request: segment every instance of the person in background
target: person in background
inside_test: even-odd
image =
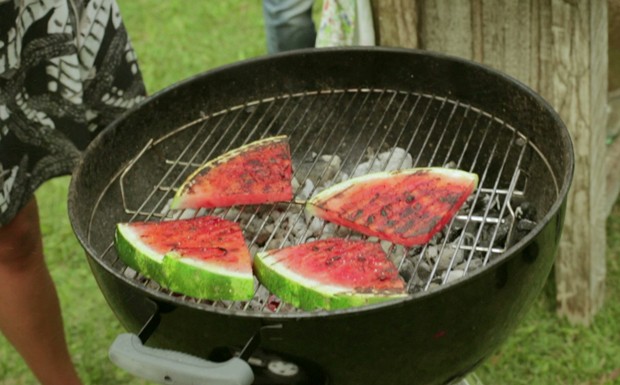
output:
[[[81,382],[71,360],[66,343],[58,297],[44,258],[41,232],[39,226],[39,213],[34,192],[44,182],[53,177],[70,173],[80,158],[81,152],[100,131],[117,116],[143,99],[146,93],[135,55],[127,36],[117,4],[112,0],[0,0],[0,330],[23,358],[38,380],[45,385],[73,385]]]
[[[315,25],[312,18],[312,8],[314,0],[263,0],[263,6],[267,45],[267,49],[269,54],[296,49],[307,48],[315,47],[316,33]]]

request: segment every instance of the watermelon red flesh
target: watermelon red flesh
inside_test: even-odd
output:
[[[278,136],[257,141],[246,145],[222,155],[210,161],[190,175],[176,193],[171,205],[172,209],[193,208],[211,208],[245,204],[261,204],[292,200],[293,194],[291,183],[292,175],[292,168],[289,143],[287,136]]]
[[[148,245],[156,252],[163,254],[174,252],[183,257],[196,259],[207,263],[212,262],[225,269],[242,273],[251,273],[250,256],[242,233],[238,224],[217,217],[203,216],[192,219],[157,222],[135,222],[128,225],[140,236],[143,242]]]
[[[205,216],[192,219],[158,222],[136,222],[117,225],[116,241],[120,257],[130,266],[150,278],[154,279],[163,286],[180,293],[201,298],[216,299],[250,299],[253,295],[253,280],[250,255],[241,230],[238,224],[216,217]]]
[[[405,284],[393,263],[389,260],[379,244],[363,241],[332,238],[265,252],[258,253],[254,260],[255,273],[261,282],[270,290],[285,301],[307,310],[318,308],[329,309],[341,308],[379,302],[405,296]]]
[[[478,180],[478,175],[458,170],[438,168],[419,168],[369,174],[337,184],[319,193],[308,201],[306,207],[309,213],[318,217],[355,230],[363,234],[376,237],[409,247],[426,243],[449,222],[476,187]]]

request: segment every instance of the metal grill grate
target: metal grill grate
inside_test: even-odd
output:
[[[295,197],[302,199],[328,183],[348,178],[359,167],[391,168],[437,166],[453,167],[478,173],[479,187],[461,210],[438,236],[422,247],[409,249],[381,242],[384,248],[408,283],[408,291],[413,294],[446,284],[486,265],[531,229],[533,218],[527,214],[528,208],[525,196],[528,180],[527,166],[533,161],[547,163],[543,156],[527,138],[505,122],[475,107],[439,96],[389,90],[357,89],[321,91],[279,96],[250,102],[203,116],[174,130],[162,137],[151,139],[111,184],[118,184],[128,220],[165,220],[213,213],[240,222],[252,252],[334,235],[349,237],[357,235],[345,229],[325,230],[330,224],[320,223],[318,233],[309,233],[312,226],[297,203],[238,207],[229,209],[170,211],[167,206],[176,189],[195,168],[216,156],[244,144],[270,136],[285,134],[290,138],[295,180],[299,183]],[[300,311],[278,301],[262,286],[258,285],[254,299],[248,302],[200,301],[188,297],[184,300],[237,310],[275,312]],[[150,290],[167,291],[128,268],[118,258],[111,244],[101,258],[130,279],[139,281]],[[134,175],[141,173],[141,164],[159,161],[161,173],[153,177],[153,186],[134,186]]]

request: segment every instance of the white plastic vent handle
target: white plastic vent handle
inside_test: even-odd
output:
[[[119,367],[136,376],[160,384],[171,385],[251,385],[254,379],[252,371],[248,363],[240,358],[233,358],[221,363],[212,362],[187,354],[169,350],[145,347],[136,334],[125,333],[118,336],[109,350],[109,356],[112,362]]]

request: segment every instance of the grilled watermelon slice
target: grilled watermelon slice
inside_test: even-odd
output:
[[[116,230],[116,245],[120,258],[129,266],[173,291],[198,298],[216,300],[242,300],[252,298],[254,290],[251,260],[241,229],[238,224],[214,216],[204,216],[191,219],[156,222],[135,222],[118,224]]]
[[[292,200],[293,194],[291,182],[292,176],[292,166],[288,136],[276,136],[247,144],[213,159],[197,169],[189,176],[177,191],[171,203],[171,209],[228,207],[235,205],[272,203]]]
[[[340,238],[332,238],[258,253],[254,259],[254,271],[261,283],[281,299],[305,310],[322,309],[338,309],[380,302],[406,296],[405,284],[394,265],[388,258],[379,244],[358,240],[347,240]]]
[[[440,168],[415,168],[369,174],[342,182],[322,191],[306,202],[306,209],[310,214],[331,222],[350,228],[364,234],[409,247],[426,243],[440,230],[446,225],[477,186],[478,178],[476,174],[454,169]]]

